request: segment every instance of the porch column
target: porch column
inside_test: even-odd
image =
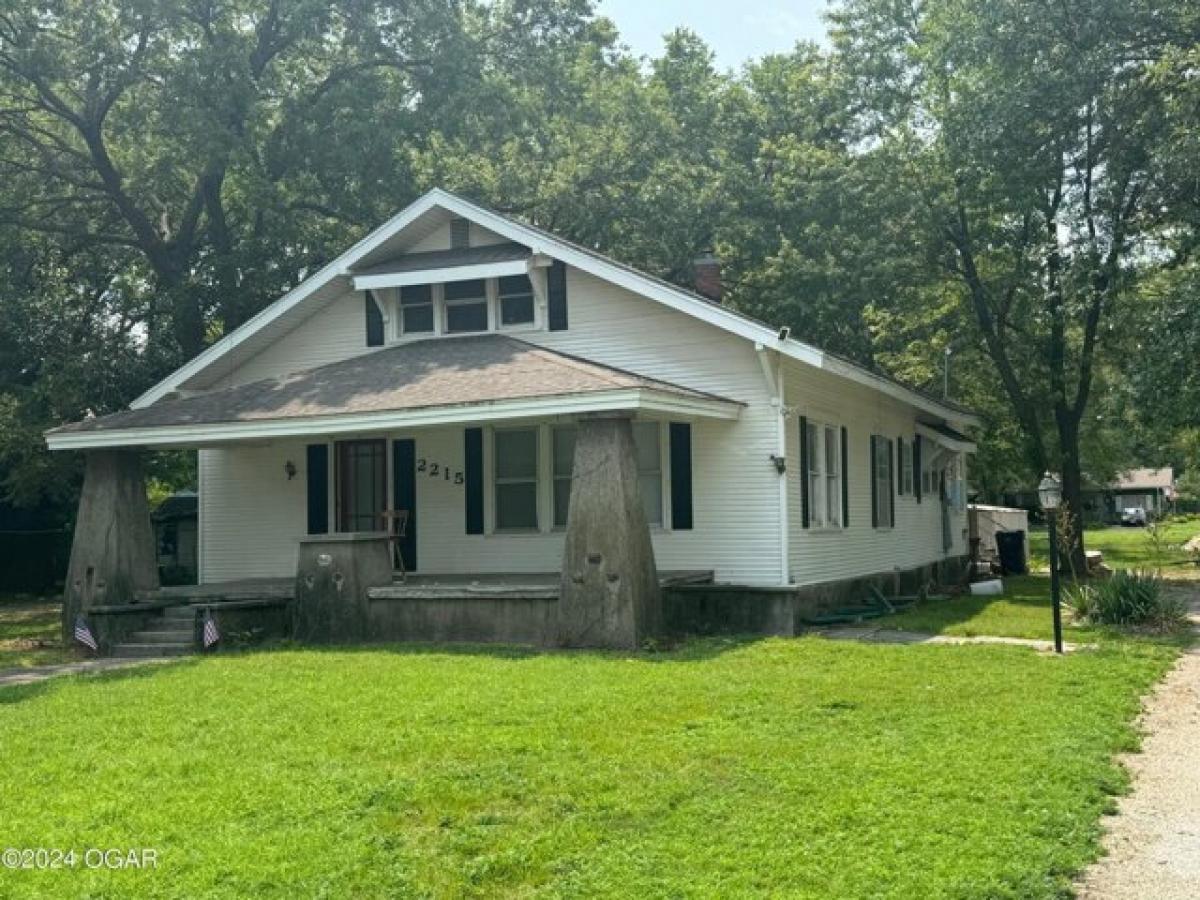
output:
[[[76,615],[94,606],[133,602],[138,591],[153,590],[159,587],[155,542],[150,518],[141,458],[137,451],[124,449],[88,450],[63,600],[62,623],[64,641],[71,644]]]
[[[661,599],[650,534],[640,497],[631,419],[625,416],[582,419],[577,426],[571,490],[560,591],[558,635],[559,645],[635,649],[647,637],[659,633],[661,622]]]

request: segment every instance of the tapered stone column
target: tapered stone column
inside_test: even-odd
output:
[[[94,606],[132,603],[138,592],[157,589],[159,585],[154,535],[151,523],[141,459],[137,451],[120,449],[87,451],[84,481],[80,498],[64,595],[62,623],[64,641],[71,644],[76,615]]]
[[[661,632],[661,598],[650,535],[638,489],[638,479],[631,419],[623,417],[588,418],[578,422],[559,604],[558,643],[565,646],[635,649],[646,639]]]

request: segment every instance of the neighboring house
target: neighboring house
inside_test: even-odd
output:
[[[965,504],[966,455],[975,448],[962,431],[979,423],[972,413],[842,360],[714,302],[441,190],[433,190],[138,399],[126,411],[59,427],[46,435],[54,450],[159,447],[199,447],[199,578],[207,584],[254,578],[294,578],[306,543],[382,531],[404,510],[408,525],[398,548],[407,571],[423,577],[556,573],[566,592],[601,563],[583,546],[644,525],[601,510],[606,495],[639,497],[657,569],[709,573],[719,583],[782,589],[839,583],[874,574],[921,571],[967,554]],[[610,454],[593,457],[610,482],[584,487],[572,466],[608,445],[619,455],[632,434],[632,467],[627,478]],[[93,481],[126,478],[123,462],[101,465],[98,455]],[[597,530],[574,542],[574,504]],[[595,421],[631,422],[602,436]],[[608,570],[611,590],[626,589],[617,570]],[[79,584],[85,554],[81,549],[71,577]],[[81,517],[96,493],[85,488]]]
[[[155,509],[152,514],[157,552],[157,563],[162,581],[177,584],[194,582],[198,574],[198,494],[194,491],[183,490],[166,497]]]
[[[1158,518],[1168,512],[1176,496],[1174,472],[1171,467],[1157,469],[1147,468],[1137,468],[1121,473],[1104,493],[1104,512],[1110,520],[1119,521],[1122,509],[1137,507],[1144,508],[1151,518]]]

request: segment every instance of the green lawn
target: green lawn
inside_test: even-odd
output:
[[[1169,520],[1158,526],[1162,548],[1162,556],[1156,562],[1148,529],[1115,527],[1085,529],[1084,538],[1086,549],[1103,551],[1105,564],[1111,568],[1140,568],[1157,564],[1165,568],[1169,574],[1182,573],[1196,569],[1190,557],[1179,548],[1191,538],[1200,534],[1200,517],[1194,516]],[[1046,531],[1035,531],[1030,534],[1031,563],[1036,568],[1048,568],[1048,536]]]
[[[0,596],[0,670],[63,662],[74,658],[72,651],[63,647],[60,632],[60,607],[59,602],[27,597]]]
[[[1112,643],[1098,651],[1061,657],[1005,646],[879,646],[810,638],[696,642],[668,654],[548,653],[396,647],[344,651],[292,650],[200,659],[172,666],[0,690],[0,819],[4,846],[156,848],[161,862],[157,871],[0,871],[0,896],[284,897],[641,896],[1058,897],[1096,852],[1100,817],[1126,782],[1111,757],[1134,746],[1139,698],[1168,667],[1174,652],[1158,645]]]

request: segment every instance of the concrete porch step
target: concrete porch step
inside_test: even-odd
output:
[[[166,643],[191,643],[194,638],[193,631],[189,628],[172,629],[164,628],[148,628],[129,634],[129,643],[155,643],[159,644]]]
[[[131,658],[138,658],[168,656],[181,656],[194,654],[196,650],[192,642],[182,643],[148,643],[126,642],[113,645],[112,657]]]

